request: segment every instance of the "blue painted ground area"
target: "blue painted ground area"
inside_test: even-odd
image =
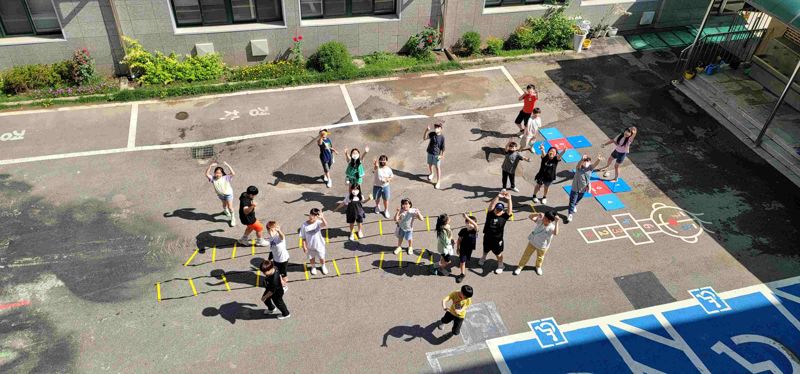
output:
[[[617,373],[642,372],[691,373],[800,373],[800,277],[718,294],[711,288],[705,287],[690,291],[691,299],[646,309],[558,326],[552,317],[530,322],[531,332],[494,339],[487,342],[502,373],[564,373],[568,372]]]

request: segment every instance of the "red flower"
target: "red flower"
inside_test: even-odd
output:
[[[297,37],[293,37],[293,41],[296,42],[298,42],[298,38]]]
[[[298,35],[298,40],[302,41],[303,39],[302,35],[300,35],[299,37]]]

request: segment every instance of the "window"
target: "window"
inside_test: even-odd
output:
[[[227,25],[225,24],[267,22],[278,21],[282,20],[281,0],[172,0],[176,23],[178,27]]]
[[[31,35],[36,35],[60,33],[60,27],[57,16],[52,4],[51,0],[2,0],[0,3],[0,37],[8,36]]]
[[[375,15],[394,14],[396,0],[300,0],[301,14],[301,19],[326,18]]]
[[[485,7],[508,6],[521,5],[544,4],[564,4],[566,0],[485,0]]]

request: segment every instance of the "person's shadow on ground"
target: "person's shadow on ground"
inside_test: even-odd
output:
[[[176,217],[181,218],[187,220],[192,220],[196,221],[203,220],[216,223],[218,222],[227,224],[228,220],[223,220],[215,218],[222,214],[211,214],[195,212],[195,208],[182,208],[173,211],[172,213],[168,212],[163,214],[163,217],[168,218]]]
[[[396,326],[389,329],[384,335],[381,347],[388,347],[388,341],[390,337],[401,339],[406,342],[410,342],[415,339],[422,339],[433,345],[440,345],[454,336],[452,332],[448,332],[439,337],[435,337],[433,333],[437,326],[438,320],[424,327],[418,324],[411,326]]]
[[[200,253],[205,253],[206,248],[211,248],[215,246],[218,248],[234,247],[233,246],[236,240],[231,238],[219,237],[212,235],[212,233],[223,232],[225,230],[219,229],[200,232],[196,237],[196,246],[200,251]]]
[[[479,135],[479,138],[470,141],[474,142],[479,141],[483,139],[488,137],[501,138],[511,138],[516,136],[518,134],[504,134],[499,131],[489,130],[485,130],[478,128],[473,128],[469,131],[473,134]]]
[[[320,203],[325,211],[331,210],[336,206],[338,202],[343,201],[343,197],[334,196],[328,195],[318,192],[302,192],[300,197],[290,201],[283,201],[287,204],[291,204],[302,201],[309,202],[316,202]]]
[[[279,171],[275,171],[272,175],[275,177],[275,181],[270,185],[276,186],[280,183],[286,183],[298,185],[304,185],[325,183],[322,176],[311,176],[296,174],[287,174],[283,172]]]
[[[235,324],[237,320],[258,320],[276,318],[278,315],[267,315],[263,314],[263,309],[251,309],[257,304],[234,302],[223,304],[218,308],[212,307],[207,307],[202,312],[202,316],[211,317],[219,316],[230,323]]]

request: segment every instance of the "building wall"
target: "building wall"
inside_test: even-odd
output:
[[[112,45],[119,46],[118,38],[114,25],[113,13],[108,0],[53,0],[62,26],[63,39],[44,43],[17,45],[2,45],[4,39],[0,39],[0,71],[16,65],[21,65],[43,63],[51,63],[70,58],[74,50],[86,47],[95,58],[97,66],[104,71],[109,71],[113,70],[114,60],[111,53]]]
[[[192,54],[197,43],[213,43],[215,48],[229,65],[251,64],[281,58],[291,46],[293,37],[301,34],[304,38],[304,53],[312,54],[323,42],[334,40],[342,41],[354,55],[362,55],[381,50],[397,52],[411,35],[420,31],[428,24],[437,25],[442,11],[442,0],[398,0],[399,19],[370,23],[311,26],[301,24],[298,0],[283,0],[284,25],[266,30],[248,31],[211,32],[187,35],[176,33],[170,0],[54,0],[61,20],[65,41],[20,45],[3,45],[4,40],[0,38],[0,70],[16,65],[54,62],[68,58],[75,49],[87,47],[95,57],[99,69],[107,73],[121,71],[115,63],[124,56],[114,24],[113,2],[123,34],[139,40],[147,49],[180,54]],[[705,9],[698,0],[628,0],[618,5],[631,12],[630,16],[608,15],[613,6],[604,0],[572,0],[566,14],[591,20],[595,25],[606,17],[606,22],[625,30],[636,29],[643,12],[663,10],[657,17],[659,28],[700,22]],[[541,17],[547,12],[548,6],[505,7],[509,12],[493,13],[484,9],[484,0],[445,0],[445,46],[452,46],[466,31],[477,31],[485,38],[490,36],[505,38],[528,17]],[[252,56],[249,45],[253,39],[268,39],[270,54],[265,57]],[[345,18],[340,21],[346,23],[349,19]]]

